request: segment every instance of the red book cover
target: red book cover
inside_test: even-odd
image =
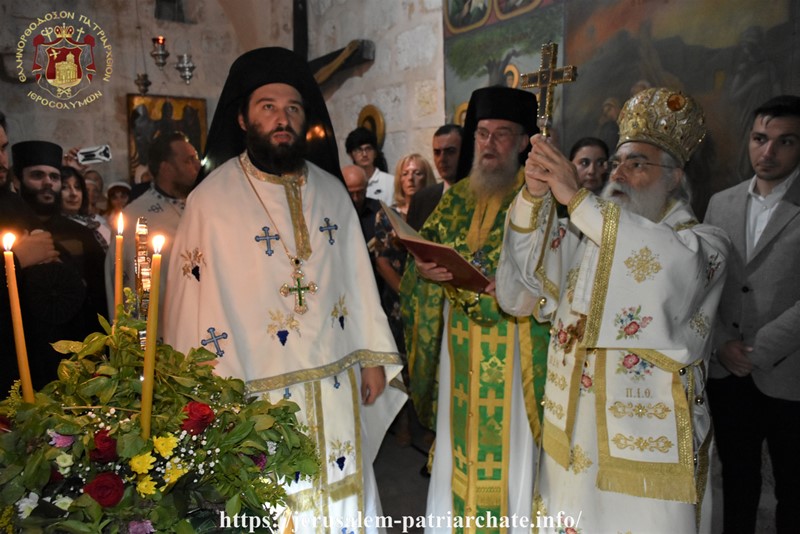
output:
[[[481,292],[491,282],[487,277],[466,259],[461,256],[455,249],[450,246],[433,242],[423,238],[412,228],[393,210],[381,202],[382,207],[399,239],[410,253],[422,262],[433,262],[448,269],[453,275],[453,279],[448,283],[458,288],[477,292]]]

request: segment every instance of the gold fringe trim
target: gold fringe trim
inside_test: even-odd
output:
[[[660,472],[658,464],[648,463],[647,470],[637,469],[635,464],[639,464],[642,462],[620,462],[632,464],[629,468],[615,468],[603,466],[601,461],[598,471],[596,482],[598,489],[640,497],[683,502],[693,504],[697,502],[697,494],[694,478],[692,472],[677,474],[664,472]],[[673,469],[674,464],[665,464],[665,468]]]

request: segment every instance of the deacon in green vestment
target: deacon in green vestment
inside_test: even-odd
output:
[[[417,260],[409,263],[401,284],[401,297],[409,358],[410,392],[423,424],[436,429],[437,436],[426,515],[431,518],[425,532],[526,532],[530,529],[504,525],[506,517],[531,517],[531,501],[540,431],[539,403],[544,382],[549,325],[536,322],[532,317],[513,317],[500,310],[493,295],[458,289],[448,283],[453,276],[446,268]],[[491,279],[499,261],[506,211],[523,180],[519,159],[527,154],[529,136],[535,133],[536,101],[533,94],[509,88],[493,87],[474,91],[467,111],[464,140],[474,138],[474,144],[465,141],[459,165],[459,176],[469,176],[449,189],[420,232],[426,239],[453,247]]]

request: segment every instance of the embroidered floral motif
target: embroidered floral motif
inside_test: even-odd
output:
[[[652,320],[652,316],[641,316],[641,306],[636,307],[623,308],[622,312],[616,315],[614,323],[618,329],[618,334],[616,339],[638,339],[640,330],[645,329]]]
[[[545,410],[552,413],[556,418],[560,419],[564,419],[564,411],[563,407],[559,404],[555,402],[550,399],[545,395],[543,401],[543,405]]]
[[[192,251],[187,250],[181,253],[181,257],[184,261],[182,268],[183,276],[188,278],[192,274],[198,282],[200,279],[200,265],[205,266],[206,263],[204,255],[197,247]]]
[[[577,443],[570,453],[570,458],[569,469],[577,474],[587,470],[593,463],[589,457]]]
[[[634,251],[631,256],[624,261],[624,265],[629,268],[629,275],[633,277],[636,282],[641,283],[649,279],[653,279],[654,275],[662,270],[662,265],[657,261],[659,256],[653,253],[649,248],[645,246],[637,252]]]
[[[708,286],[713,279],[716,273],[719,269],[723,262],[720,258],[720,253],[715,253],[709,257],[706,268],[706,286]]]
[[[328,458],[328,462],[331,464],[335,464],[340,470],[343,470],[348,458],[354,458],[355,453],[355,449],[349,440],[343,442],[337,439],[329,442],[329,450],[331,451]]]
[[[619,359],[616,371],[617,374],[626,374],[631,380],[638,381],[645,379],[648,376],[652,375],[653,364],[632,353],[628,353],[619,358]]]
[[[341,295],[337,303],[335,303],[331,312],[331,327],[335,326],[337,321],[343,331],[345,327],[345,319],[348,313],[345,303],[345,296]]]
[[[649,403],[647,404],[629,402],[625,403],[620,401],[616,401],[609,407],[609,411],[617,418],[630,417],[644,418],[645,417],[649,419],[654,417],[664,420],[671,411],[668,406],[661,402],[654,404]]]
[[[710,332],[711,327],[710,322],[710,318],[704,314],[699,309],[692,317],[689,323],[689,327],[695,332],[704,338],[708,336]]]
[[[637,449],[642,452],[652,452],[656,451],[666,453],[673,447],[673,443],[665,436],[657,437],[659,438],[645,437],[625,436],[617,433],[611,441],[620,449]]]
[[[573,346],[576,341],[580,341],[583,337],[585,325],[585,316],[581,316],[577,323],[573,325],[569,325],[565,328],[561,319],[558,320],[557,326],[551,334],[551,340],[554,347],[565,353],[571,352]]]
[[[588,394],[593,393],[593,377],[588,374],[584,371],[581,377],[580,386],[580,393],[581,395],[585,393]]]
[[[499,384],[503,382],[503,378],[505,365],[503,361],[499,359],[495,354],[490,359],[481,363],[481,380],[486,383],[491,384]]]
[[[552,237],[550,245],[550,249],[554,251],[558,249],[563,239],[566,234],[566,228],[562,225],[558,225],[558,227],[554,229],[552,233]]]
[[[267,329],[273,340],[276,336],[284,347],[287,341],[290,329],[294,331],[300,336],[299,321],[295,318],[294,314],[287,314],[285,317],[281,311],[269,311],[269,313],[272,323],[268,325]]]

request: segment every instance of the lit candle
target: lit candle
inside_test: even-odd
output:
[[[8,290],[11,309],[14,339],[15,340],[17,360],[22,389],[23,401],[30,403],[34,403],[34,396],[25,340],[15,270],[12,248],[15,238],[14,234],[6,233],[3,238],[4,255]]]
[[[117,315],[119,306],[123,303],[123,231],[124,227],[122,214],[120,213],[118,218],[116,239],[115,244],[115,265],[114,288],[114,315]]]
[[[163,235],[156,235],[153,239],[154,252],[152,256],[151,273],[151,283],[149,295],[148,315],[146,329],[146,343],[144,355],[144,372],[142,388],[141,411],[142,438],[148,439],[150,435],[150,427],[153,397],[155,357],[156,350],[160,284],[161,252],[165,239]]]

